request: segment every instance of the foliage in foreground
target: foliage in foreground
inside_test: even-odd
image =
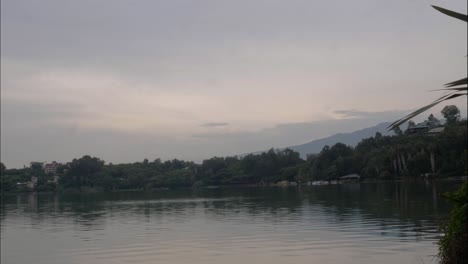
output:
[[[431,103],[421,108],[396,121],[389,126],[389,129],[394,129],[399,126],[418,115],[443,102],[449,100],[463,96],[468,96],[468,77],[466,77],[461,79],[445,84],[445,88],[440,90],[447,93],[435,100]],[[451,10],[446,9],[436,6],[432,6],[433,8],[442,13],[449,16],[460,20],[468,23],[468,16],[464,14],[458,13]]]
[[[466,248],[468,245],[468,183],[466,180],[457,191],[444,194],[444,196],[452,202],[454,207],[451,212],[450,220],[444,228],[445,235],[439,242],[439,256],[441,263],[446,264],[468,263],[468,252]]]

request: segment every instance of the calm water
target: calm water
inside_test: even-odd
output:
[[[357,184],[292,188],[256,188],[218,189],[148,192],[125,192],[78,195],[30,194],[3,197],[1,208],[1,263],[5,264],[128,263],[341,263],[436,263],[434,256],[437,252],[438,226],[449,210],[448,204],[437,195],[441,192],[454,189],[456,182]]]

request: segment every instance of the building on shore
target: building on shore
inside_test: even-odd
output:
[[[356,174],[350,174],[345,176],[339,177],[339,181],[342,182],[356,182],[360,181],[360,175]]]
[[[427,120],[426,120],[420,123],[416,124],[410,122],[406,131],[407,134],[413,134],[421,132],[421,133],[436,134],[443,132],[444,128],[444,127],[440,122],[438,119],[434,118],[432,114],[431,115]]]
[[[57,174],[57,170],[62,164],[55,161],[54,161],[51,163],[45,164],[44,169],[45,173],[48,174],[56,175]]]

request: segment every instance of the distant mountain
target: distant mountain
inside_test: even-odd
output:
[[[325,145],[331,146],[337,143],[343,143],[351,146],[355,146],[363,139],[375,136],[376,132],[379,132],[383,135],[391,135],[395,134],[391,131],[387,131],[387,127],[391,124],[387,122],[385,123],[381,123],[375,126],[363,129],[348,133],[341,133],[337,134],[324,138],[308,142],[304,144],[293,146],[287,147],[293,150],[299,152],[302,158],[306,158],[307,154],[316,153],[320,152]]]

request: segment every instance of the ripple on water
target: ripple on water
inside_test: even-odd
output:
[[[446,214],[440,201],[437,208],[432,205],[432,191],[424,194],[424,189],[416,194],[408,194],[406,206],[392,199],[387,199],[384,206],[377,202],[366,203],[365,197],[369,195],[369,200],[375,199],[378,193],[359,193],[360,189],[340,190],[348,193],[357,192],[364,197],[360,203],[348,203],[337,194],[333,197],[328,194],[336,189],[312,188],[301,192],[287,191],[291,195],[276,197],[278,189],[271,193],[260,188],[257,193],[250,191],[246,197],[244,192],[231,193],[226,197],[219,197],[220,193],[205,197],[182,197],[175,199],[128,199],[133,194],[127,194],[123,200],[115,199],[92,201],[91,197],[84,203],[80,200],[55,201],[42,203],[37,200],[23,200],[17,203],[6,204],[2,209],[2,251],[7,253],[1,258],[7,263],[28,263],[33,261],[40,264],[71,263],[236,263],[242,262],[275,263],[396,263],[431,263],[437,247],[435,243],[440,235],[437,217]],[[410,215],[406,213],[408,208],[414,212]]]

